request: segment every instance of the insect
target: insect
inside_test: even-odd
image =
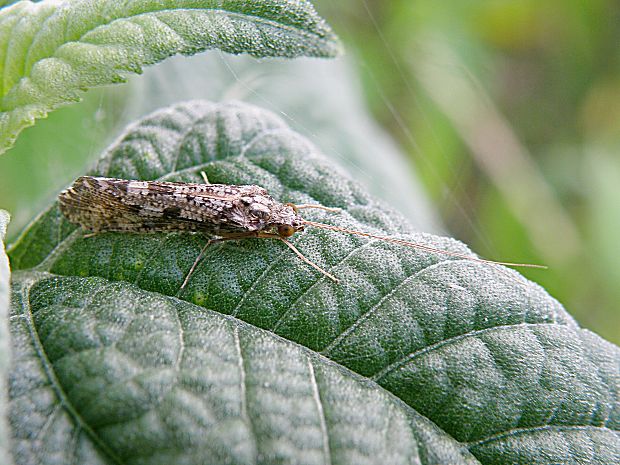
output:
[[[289,203],[281,203],[273,199],[264,188],[254,185],[240,185],[210,184],[203,171],[204,184],[129,180],[101,177],[84,176],[77,179],[73,185],[59,194],[60,209],[70,222],[80,225],[92,235],[105,231],[133,232],[184,231],[199,232],[211,236],[188,272],[180,289],[184,289],[208,246],[216,242],[249,238],[267,238],[279,240],[285,244],[303,261],[335,282],[337,278],[308,259],[287,239],[307,226],[362,236],[431,252],[488,264],[545,268],[539,265],[492,261],[400,239],[363,232],[303,219],[299,210],[314,208],[334,212],[341,210],[320,205],[296,205]]]

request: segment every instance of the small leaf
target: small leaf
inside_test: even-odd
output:
[[[0,10],[0,49],[5,51],[0,64],[0,97],[0,154],[11,146],[20,131],[58,106],[79,100],[81,92],[91,87],[121,82],[128,73],[140,73],[143,66],[156,63],[175,54],[191,55],[213,47],[231,53],[246,53],[259,57],[276,56],[293,57],[302,55],[326,57],[338,54],[341,47],[337,38],[307,0],[263,0],[252,2],[214,2],[207,0],[152,0],[125,2],[110,0],[78,0],[74,1],[34,3],[23,1]]]
[[[11,250],[16,289],[12,324],[17,346],[12,378],[11,419],[23,464],[56,446],[59,463],[69,460],[108,463],[224,463],[419,463],[619,463],[620,349],[578,326],[560,305],[539,287],[510,270],[328,231],[309,228],[292,239],[301,252],[341,279],[337,285],[304,264],[277,241],[247,240],[211,246],[183,293],[178,290],[206,239],[192,234],[104,234],[86,238],[51,208],[32,224]],[[93,173],[116,177],[200,182],[201,169],[212,182],[260,184],[282,202],[317,203],[344,209],[340,215],[308,210],[307,218],[361,230],[399,236],[434,247],[470,254],[458,241],[413,232],[398,214],[377,202],[320,156],[316,149],[272,114],[248,105],[191,102],[155,113],[130,128],[107,152]]]
[[[4,458],[1,463],[9,465],[12,463],[10,459],[9,436],[8,426],[6,421],[7,407],[7,376],[9,367],[10,344],[8,326],[10,270],[8,258],[5,252],[4,241],[8,224],[10,219],[7,212],[0,210],[0,457]]]

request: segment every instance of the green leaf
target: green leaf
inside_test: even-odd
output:
[[[254,239],[211,246],[183,293],[178,289],[206,239],[194,234],[140,235],[107,233],[88,238],[61,218],[55,205],[32,224],[11,250],[16,295],[12,321],[16,344],[11,384],[11,420],[19,464],[38,458],[94,463],[465,463],[619,463],[620,349],[578,326],[563,308],[541,288],[507,269],[309,227],[292,239],[301,252],[341,279],[337,285],[300,261],[280,242]],[[365,231],[395,235],[435,247],[470,254],[458,241],[413,232],[399,215],[370,197],[274,115],[249,105],[190,102],[153,114],[132,127],[109,150],[92,173],[118,177],[199,182],[202,169],[212,182],[260,184],[282,202],[315,203],[343,208],[342,215],[308,210],[308,218]]]
[[[0,457],[4,458],[2,463],[10,465],[9,436],[8,426],[6,421],[7,407],[7,377],[9,366],[10,347],[8,325],[9,300],[10,271],[8,258],[5,252],[4,243],[7,228],[10,218],[7,212],[0,210]]]
[[[18,278],[14,331],[19,344],[15,356],[18,361],[12,383],[12,417],[18,463],[162,463],[376,463],[380,456],[394,464],[415,462],[424,456],[436,462],[463,463],[466,452],[440,432],[438,428],[388,393],[313,352],[236,319],[169,297],[144,291],[126,283],[96,278],[73,278],[21,272]],[[29,438],[36,434],[38,443]]]
[[[0,8],[4,7],[17,2],[18,0],[0,0]]]
[[[91,87],[121,82],[128,73],[140,73],[143,66],[156,63],[174,54],[191,55],[214,47],[234,54],[245,53],[260,57],[274,56],[293,57],[301,55],[327,57],[339,54],[340,46],[337,38],[307,0],[264,0],[251,2],[199,0],[150,0],[127,2],[111,0],[78,0],[74,1],[33,3],[24,1],[0,10],[0,48],[5,50],[0,69],[3,79],[0,83],[0,153],[9,149],[20,131],[59,106],[79,100],[81,92]]]

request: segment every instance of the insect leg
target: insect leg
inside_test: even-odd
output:
[[[260,233],[260,231],[256,237],[266,238],[270,238],[277,239],[283,242],[303,261],[315,269],[335,282],[338,283],[339,279],[320,267],[318,265],[307,258],[291,243],[284,238],[276,234],[268,233]]]
[[[217,239],[209,239],[205,245],[201,250],[198,256],[192,265],[183,282],[177,294],[179,296],[187,284],[190,278],[207,249],[212,243],[217,242]]]
[[[209,246],[214,243],[221,242],[229,240],[235,240],[252,237],[257,237],[256,233],[252,232],[250,233],[244,233],[232,234],[225,237],[221,237],[209,239],[201,251],[192,265],[183,282],[177,294],[179,296],[188,283],[191,276],[204,256],[204,254]]]
[[[333,281],[338,283],[339,279],[316,264],[307,258],[291,243],[277,234],[260,232],[250,232],[246,233],[237,233],[230,234],[224,237],[209,239],[197,257],[185,278],[177,294],[179,296],[188,283],[191,276],[202,259],[206,250],[211,244],[228,240],[236,240],[248,238],[268,238],[280,240],[286,244],[301,260],[309,265]]]
[[[211,184],[208,179],[207,175],[205,171],[201,171],[200,173],[203,179],[205,184],[209,185]]]
[[[294,245],[285,239],[281,237],[278,238],[287,245],[300,259],[320,272],[332,280],[336,283],[339,283],[339,279],[334,276],[325,270],[324,270],[304,256]]]

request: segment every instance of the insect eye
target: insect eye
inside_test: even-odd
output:
[[[292,236],[295,232],[295,228],[289,225],[285,224],[278,226],[278,234],[282,237],[288,237]]]

